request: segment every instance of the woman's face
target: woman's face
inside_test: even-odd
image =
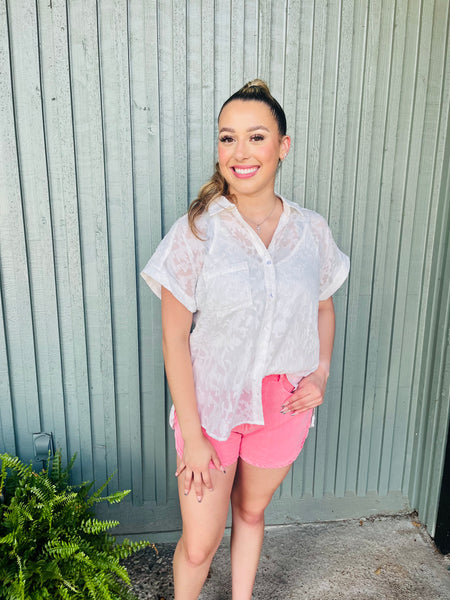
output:
[[[263,200],[274,194],[274,182],[279,160],[284,158],[290,148],[290,138],[286,136],[281,136],[278,127],[277,122],[270,109],[265,103],[258,101],[233,100],[223,108],[219,118],[218,160],[221,173],[229,185],[230,193],[234,195],[238,201],[252,198]]]

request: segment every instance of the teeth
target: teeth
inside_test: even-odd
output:
[[[243,175],[255,172],[257,171],[258,167],[248,168],[240,168],[234,167],[235,172],[239,174],[243,174]]]

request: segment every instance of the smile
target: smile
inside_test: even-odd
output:
[[[232,169],[237,177],[241,178],[245,178],[253,176],[259,169],[258,165],[253,167],[232,167]]]

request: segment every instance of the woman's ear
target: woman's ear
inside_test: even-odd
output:
[[[284,160],[286,157],[288,153],[290,148],[291,140],[289,136],[283,136],[280,147],[280,160]]]

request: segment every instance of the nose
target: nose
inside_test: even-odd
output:
[[[243,140],[239,140],[236,142],[235,151],[235,158],[238,160],[243,160],[249,157],[249,150],[247,142],[244,138]]]

